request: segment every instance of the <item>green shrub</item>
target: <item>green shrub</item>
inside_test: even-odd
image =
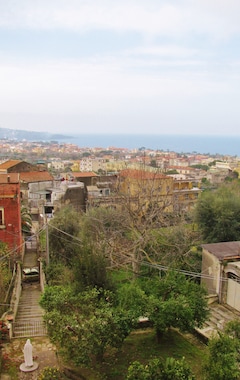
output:
[[[58,368],[54,367],[45,367],[41,372],[38,378],[38,380],[63,380],[64,378],[63,374],[61,372]]]

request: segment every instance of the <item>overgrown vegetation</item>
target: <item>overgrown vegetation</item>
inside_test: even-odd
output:
[[[206,191],[202,193],[202,195],[197,204],[195,215],[197,224],[202,234],[204,241],[210,243],[240,240],[240,197],[239,184],[235,182],[233,183],[223,185],[214,191]]]
[[[205,375],[205,380],[213,380],[217,379],[222,380],[232,380],[240,378],[240,357],[239,353],[240,347],[239,338],[240,324],[240,320],[235,320],[229,322],[226,327],[224,332],[218,333],[220,335],[210,340],[209,345],[209,355],[204,369]]]
[[[156,341],[160,345],[165,335],[169,336],[171,328],[175,327],[183,331],[192,331],[195,326],[200,326],[207,316],[207,308],[204,291],[198,284],[177,273],[176,269],[186,266],[195,267],[194,261],[199,262],[191,245],[198,235],[180,220],[178,225],[167,225],[165,216],[156,216],[156,210],[149,209],[143,220],[139,220],[135,209],[131,215],[126,214],[126,209],[122,214],[115,210],[102,209],[92,210],[82,215],[77,214],[71,207],[61,210],[49,224],[50,256],[50,264],[46,269],[48,285],[40,303],[46,310],[45,317],[51,339],[57,346],[59,351],[68,362],[78,366],[98,369],[103,363],[107,363],[110,354],[114,358],[123,350],[126,340],[138,326],[139,317],[146,317],[156,333]],[[173,270],[163,271],[160,279],[158,270],[146,267],[144,261],[152,264],[160,262],[171,266]],[[164,227],[159,227],[160,220],[164,223]],[[127,376],[127,366],[124,374]]]
[[[6,244],[2,242],[0,242],[0,316],[2,315],[5,310],[5,304],[4,306],[5,299],[10,282],[12,274],[10,268],[10,260],[9,251]]]
[[[168,202],[159,204],[152,198],[147,203],[139,196],[133,205],[126,197],[123,210],[97,208],[88,210],[85,214],[78,214],[70,207],[61,210],[50,223],[50,264],[46,269],[48,285],[41,302],[46,311],[46,320],[51,338],[65,359],[74,366],[94,369],[95,373],[103,371],[108,379],[142,379],[136,373],[140,370],[143,379],[155,379],[159,370],[163,379],[184,379],[203,378],[202,372],[189,362],[185,351],[180,355],[173,342],[172,353],[167,356],[163,354],[161,344],[178,332],[174,328],[182,332],[191,331],[197,326],[201,326],[208,314],[205,292],[197,282],[179,273],[181,269],[200,272],[200,256],[198,247],[201,243],[200,231],[205,241],[212,242],[230,238],[237,239],[239,227],[238,218],[240,203],[238,186],[233,183],[223,186],[214,192],[205,191],[199,201],[196,210],[196,224],[186,223],[183,215],[174,215],[166,211],[169,206]],[[124,371],[119,370],[119,358],[131,340],[138,325],[139,316],[146,318],[151,327],[147,334],[155,333],[156,352],[144,358],[128,355],[128,363],[124,362]],[[205,366],[208,372],[215,374],[222,365],[211,359],[214,345],[214,340],[209,346],[209,357]],[[108,368],[109,359],[117,364],[116,371],[122,372],[114,375]],[[237,359],[235,354],[229,346],[229,362],[234,366]],[[156,263],[162,268],[160,273]],[[202,368],[204,363],[196,363]],[[186,362],[182,357],[186,355]]]

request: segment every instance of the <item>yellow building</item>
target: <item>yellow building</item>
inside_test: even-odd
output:
[[[191,210],[193,208],[196,203],[201,192],[201,189],[197,186],[193,186],[193,185],[192,181],[186,180],[174,180],[173,185],[173,199],[174,211],[179,212],[187,212]]]
[[[173,178],[164,175],[159,173],[155,173],[147,171],[141,170],[128,169],[120,171],[118,178],[118,193],[122,195],[125,199],[127,201],[131,202],[134,208],[139,208],[140,215],[147,210],[152,207],[157,205],[158,209],[167,212],[173,212]]]

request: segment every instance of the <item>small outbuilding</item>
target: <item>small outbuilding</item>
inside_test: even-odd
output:
[[[239,311],[240,311],[240,241],[234,241],[232,242],[226,242],[207,244],[202,244],[202,260],[201,283],[205,285],[210,296],[211,295],[217,295],[219,303],[226,304]]]

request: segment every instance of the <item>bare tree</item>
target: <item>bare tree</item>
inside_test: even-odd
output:
[[[196,232],[191,229],[185,227],[185,222],[184,217],[174,214],[173,179],[162,174],[133,170],[126,170],[120,173],[116,187],[115,197],[112,197],[107,209],[100,208],[94,209],[88,211],[86,217],[88,221],[86,223],[88,234],[90,233],[96,248],[102,250],[110,259],[111,266],[125,266],[131,263],[133,273],[138,274],[142,261],[146,260],[152,263],[160,263],[166,265],[172,264],[183,267],[187,265],[191,267],[191,246],[197,239]]]

